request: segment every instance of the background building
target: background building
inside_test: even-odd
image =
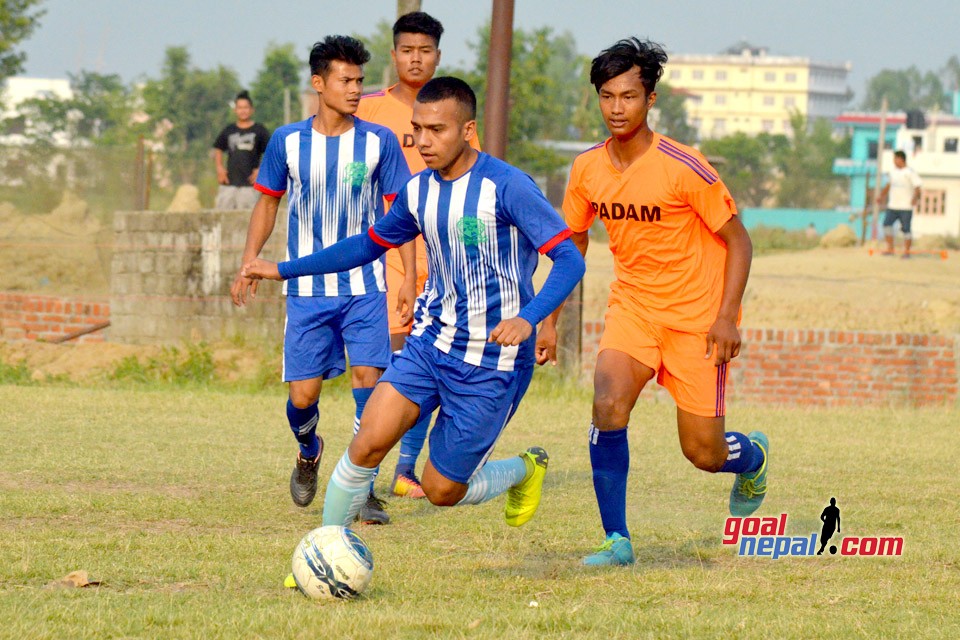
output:
[[[811,120],[819,118],[833,119],[840,114],[852,95],[847,83],[847,77],[851,69],[851,63],[823,63],[800,57],[770,56],[765,48],[758,48],[742,43],[716,55],[671,54],[663,78],[670,86],[685,92],[688,119],[701,139],[722,137],[737,132],[753,135],[764,132],[774,134],[792,134],[790,120],[792,113],[799,113]]]

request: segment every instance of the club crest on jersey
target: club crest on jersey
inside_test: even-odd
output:
[[[343,183],[356,187],[361,187],[366,182],[368,170],[367,163],[360,161],[355,161],[347,164],[344,169]]]
[[[659,206],[655,205],[651,206],[643,205],[639,206],[639,214],[633,202],[625,206],[621,203],[615,202],[609,204],[604,202],[599,203],[595,202],[590,202],[594,212],[600,219],[615,220],[632,220],[640,222],[659,222],[661,219],[661,210]]]
[[[462,243],[466,246],[478,246],[487,241],[487,234],[486,229],[482,222],[474,217],[464,217],[456,222],[457,233]]]

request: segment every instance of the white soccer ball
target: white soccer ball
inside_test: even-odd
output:
[[[314,600],[329,599],[351,599],[363,592],[370,582],[373,572],[373,556],[365,542],[352,530],[342,526],[328,525],[313,530],[306,534],[295,549],[292,560],[292,572],[298,588],[303,594]]]

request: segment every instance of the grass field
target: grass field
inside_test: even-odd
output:
[[[0,460],[0,638],[305,638],[538,637],[657,638],[960,637],[960,559],[955,538],[960,520],[955,458],[960,442],[960,409],[888,409],[814,410],[732,407],[730,427],[765,429],[771,437],[771,492],[759,515],[789,514],[787,534],[819,532],[819,514],[832,495],[838,497],[844,535],[896,535],[906,540],[902,558],[744,559],[720,544],[730,479],[698,472],[682,458],[676,440],[672,405],[641,403],[633,415],[629,520],[638,554],[636,567],[617,570],[586,570],[577,563],[602,537],[592,491],[586,439],[590,394],[540,374],[494,456],[511,455],[532,444],[542,444],[552,454],[545,499],[535,520],[517,531],[502,523],[502,498],[480,506],[442,510],[421,501],[390,501],[394,525],[359,529],[375,554],[375,578],[364,598],[350,603],[316,604],[281,586],[295,544],[306,531],[320,524],[320,500],[306,511],[292,507],[287,488],[294,447],[283,417],[283,392],[255,394],[174,386],[115,389],[51,386],[0,386],[4,442]],[[321,425],[329,446],[320,472],[323,483],[346,444],[353,399],[340,386],[322,400]],[[101,586],[82,589],[51,589],[46,585],[80,568]],[[392,475],[393,453],[383,475]]]

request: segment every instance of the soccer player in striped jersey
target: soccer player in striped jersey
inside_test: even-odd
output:
[[[315,44],[310,54],[311,82],[319,97],[318,113],[304,121],[282,126],[272,135],[261,164],[255,188],[262,194],[251,216],[243,257],[244,264],[256,258],[273,230],[281,197],[288,194],[287,257],[293,259],[309,256],[343,239],[364,234],[384,215],[384,197],[391,200],[410,176],[396,137],[387,128],[354,118],[362,91],[363,65],[371,57],[359,40],[343,36],[330,36]],[[323,451],[323,440],[316,434],[319,420],[318,402],[323,380],[345,373],[344,347],[349,355],[357,425],[363,409],[390,358],[383,261],[373,259],[324,276],[305,275],[284,283],[287,316],[284,335],[283,380],[289,383],[288,422],[301,448],[290,481],[291,497],[299,507],[310,505],[317,491],[317,470]],[[231,291],[234,303],[240,305],[256,293],[257,281],[238,274]],[[365,504],[381,524],[390,520],[370,488]],[[414,269],[412,248],[404,254],[407,266]]]
[[[590,224],[598,217],[608,231],[615,270],[594,377],[595,390],[589,441],[594,486],[606,539],[597,552],[583,559],[587,565],[625,565],[635,561],[626,521],[625,502],[629,457],[627,427],[630,414],[643,387],[654,378],[668,389],[676,403],[679,440],[684,455],[700,470],[736,474],[728,505],[733,516],[751,515],[766,493],[767,439],[762,433],[725,432],[725,388],[728,362],[740,353],[739,311],[752,257],[752,245],[727,188],[705,158],[697,151],[650,130],[646,117],[656,100],[655,87],[668,57],[658,45],[633,38],[620,41],[592,61],[591,80],[598,93],[600,110],[612,137],[575,158],[562,207],[576,243],[585,256]],[[555,359],[556,339],[555,314],[544,323],[537,346],[540,358]]]
[[[583,259],[569,238],[570,231],[529,177],[507,164],[471,148],[469,141],[475,134],[476,97],[468,85],[458,78],[442,77],[427,82],[418,95],[413,114],[414,136],[428,169],[415,176],[397,196],[389,213],[364,236],[353,237],[307,258],[276,264],[257,259],[243,267],[244,276],[287,280],[309,274],[336,272],[368,260],[423,234],[431,273],[425,290],[416,303],[414,330],[383,376],[361,417],[361,427],[327,483],[323,524],[348,524],[363,502],[364,492],[377,465],[421,415],[440,409],[430,436],[430,454],[421,479],[427,498],[436,505],[478,504],[506,492],[505,521],[519,527],[533,517],[540,501],[548,457],[541,447],[532,447],[517,457],[487,462],[498,437],[520,403],[533,373],[536,325],[567,297],[584,272]],[[540,292],[534,295],[532,277],[540,251],[555,262]]]
[[[394,47],[390,54],[399,78],[397,83],[385,89],[362,96],[357,113],[358,117],[390,128],[397,135],[412,175],[421,172],[426,166],[414,142],[412,119],[413,107],[417,93],[427,81],[433,77],[440,60],[439,42],[443,32],[443,24],[424,12],[413,12],[401,16],[393,25]],[[386,254],[387,303],[390,321],[391,347],[396,352],[402,347],[412,327],[410,320],[399,313],[407,299],[412,300],[423,291],[428,272],[425,248],[421,236],[415,239],[417,274],[405,273],[398,249],[389,249]],[[416,463],[424,444],[431,417],[427,414],[402,437],[392,488],[394,495],[413,498],[425,497],[415,472]],[[469,141],[473,148],[480,150],[476,135]]]

